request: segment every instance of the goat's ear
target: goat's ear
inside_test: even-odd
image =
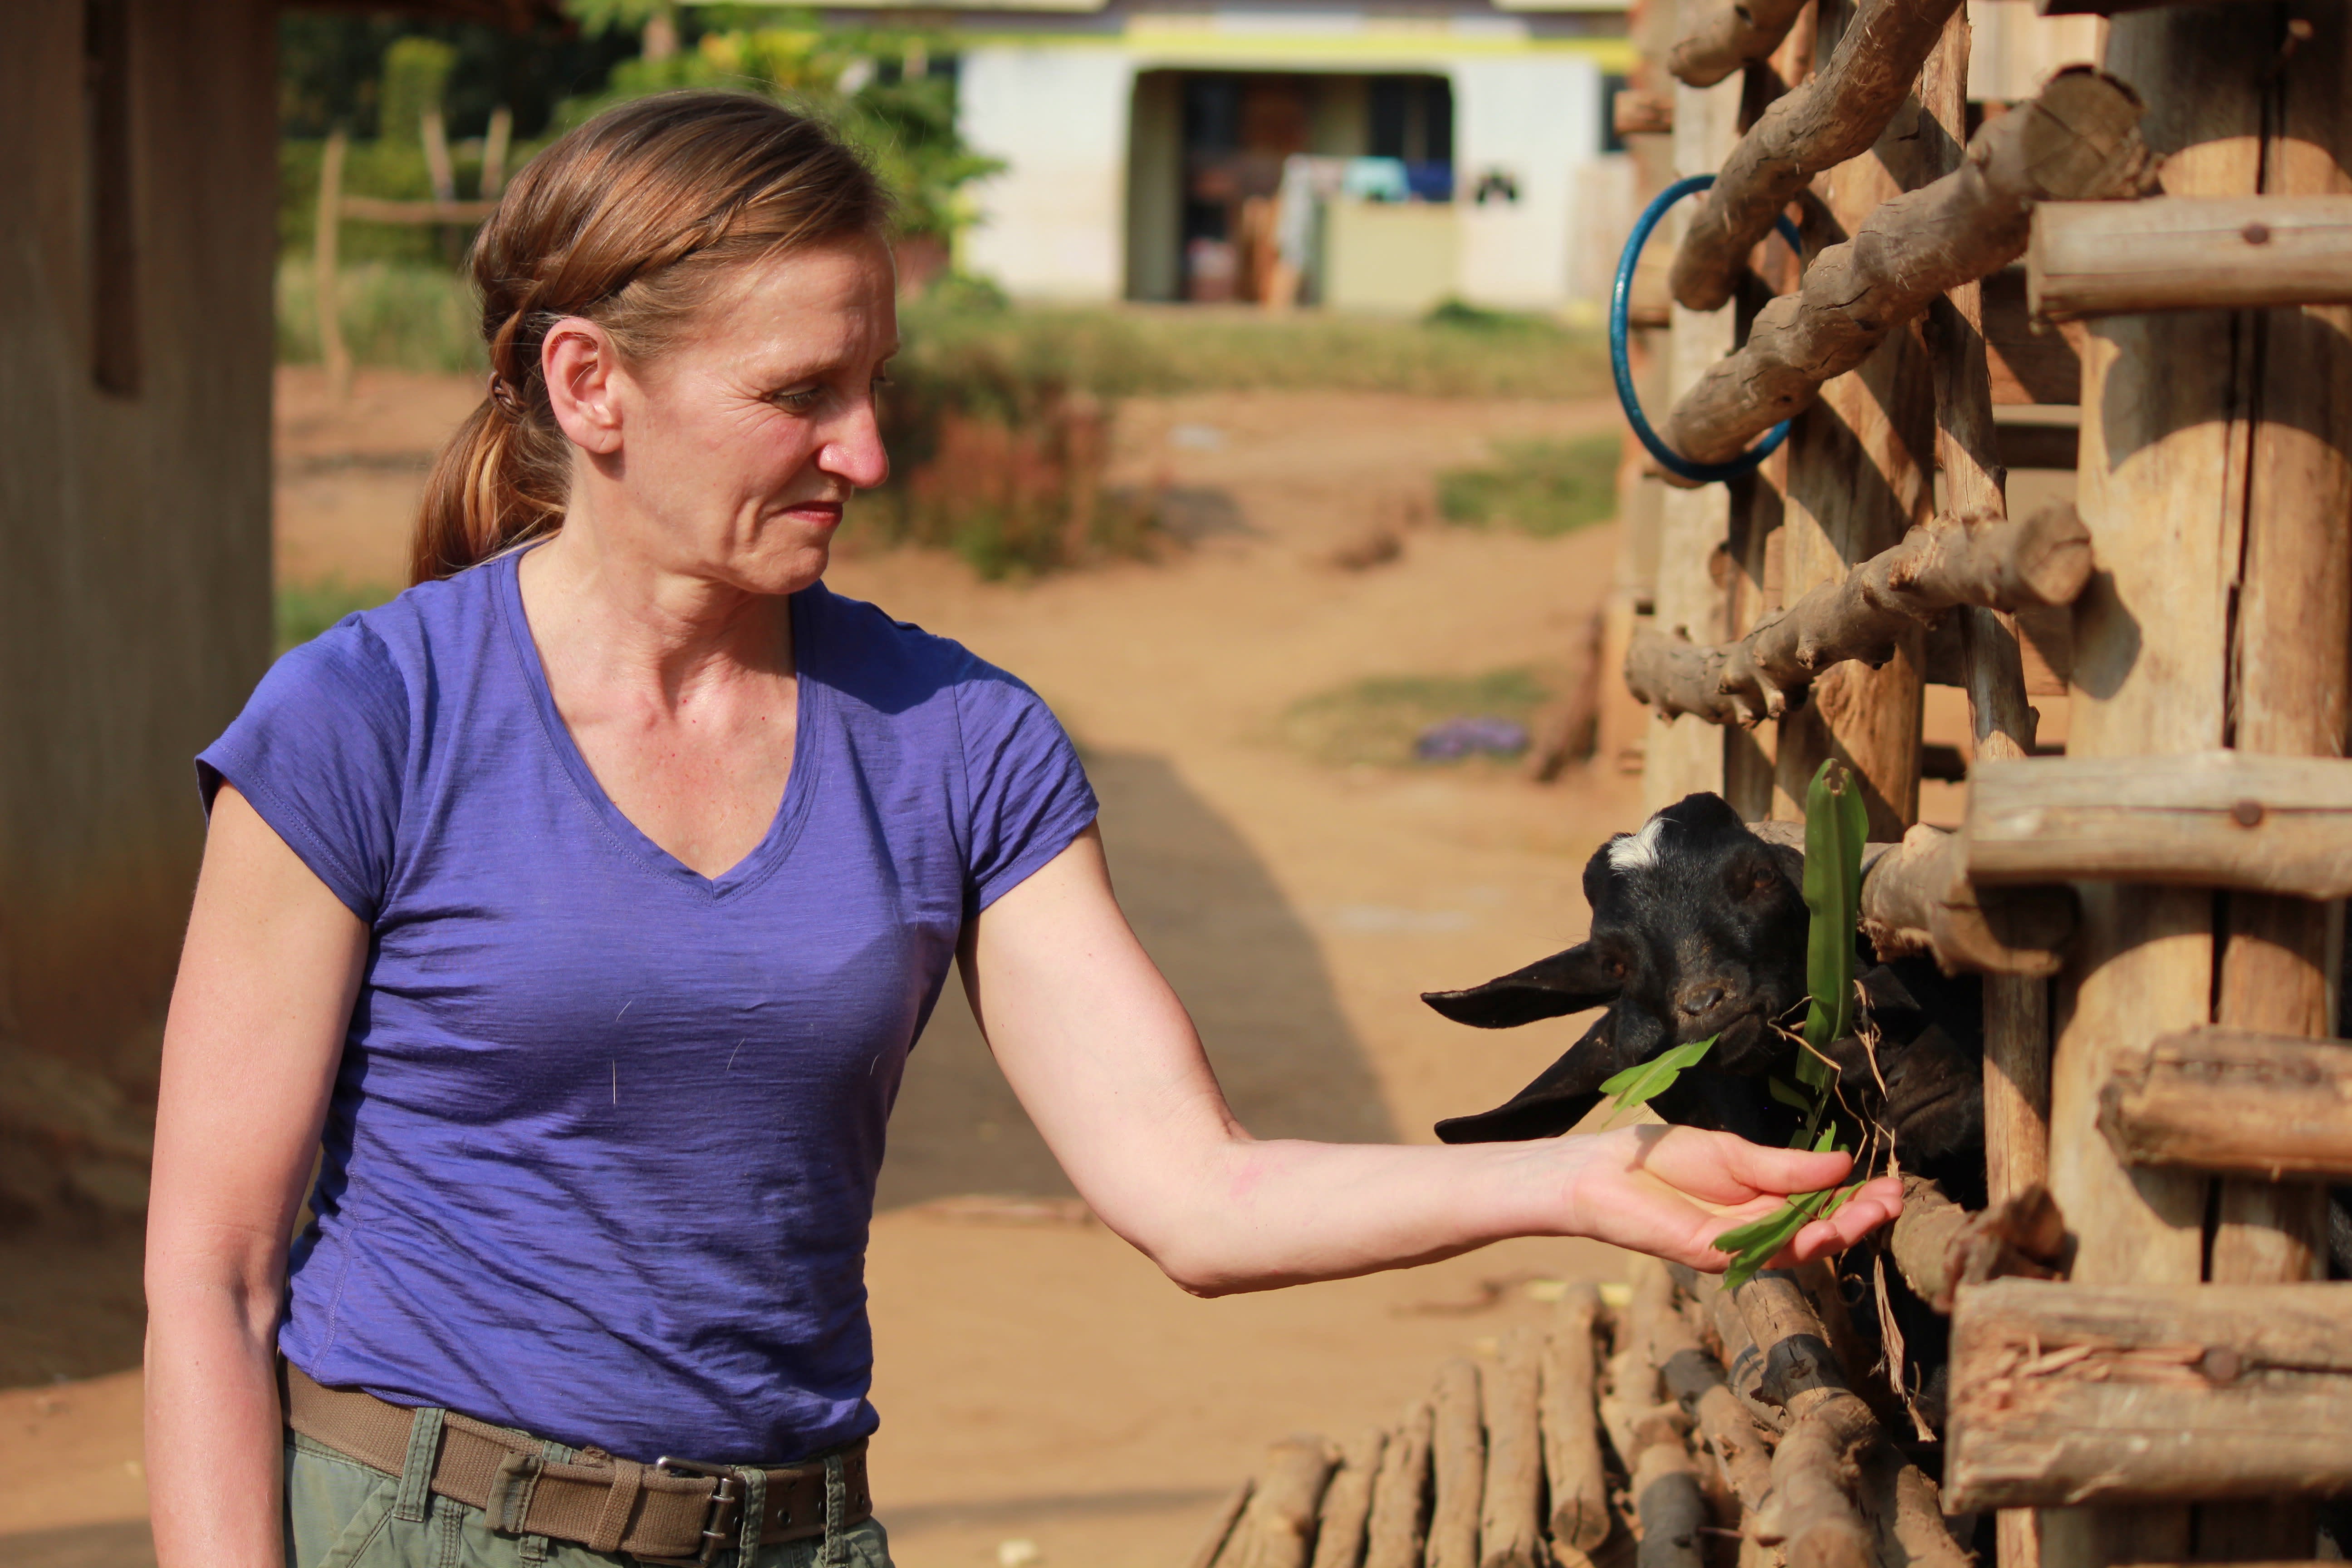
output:
[[[1441,1142],[1454,1143],[1526,1141],[1556,1136],[1570,1130],[1598,1105],[1602,1098],[1599,1085],[1615,1070],[1611,1037],[1612,1016],[1599,1019],[1575,1045],[1541,1075],[1505,1104],[1489,1111],[1438,1121],[1434,1130]]]
[[[1622,987],[1588,942],[1475,987],[1459,991],[1424,993],[1422,999],[1435,1011],[1456,1022],[1485,1028],[1510,1027],[1583,1011],[1614,1000]]]

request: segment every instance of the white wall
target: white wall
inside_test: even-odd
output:
[[[1600,154],[1601,72],[1589,58],[1564,54],[1461,59],[1448,67],[1454,92],[1456,188],[1463,200],[1461,287],[1470,303],[1497,308],[1556,309],[1569,299],[1571,268],[1587,218],[1573,202],[1577,169]],[[1507,173],[1517,183],[1520,199],[1515,204],[1468,205],[1481,176],[1493,169]]]
[[[972,270],[992,278],[1015,297],[1088,302],[1116,300],[1124,292],[1125,184],[1133,64],[1125,52],[1114,47],[984,47],[963,53],[959,91],[961,129],[975,150],[1007,161],[1007,172],[972,187],[981,220],[965,237],[963,260]]]

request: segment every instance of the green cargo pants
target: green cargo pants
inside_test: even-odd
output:
[[[489,1529],[483,1510],[430,1492],[424,1477],[389,1475],[306,1437],[289,1433],[286,1451],[287,1568],[620,1568],[633,1560],[542,1537],[509,1535]],[[761,1547],[750,1555],[732,1549],[718,1555],[716,1568],[891,1568],[886,1531],[877,1521],[845,1528],[834,1542],[812,1539]]]

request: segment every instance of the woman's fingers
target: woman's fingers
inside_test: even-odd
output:
[[[1794,1262],[1803,1262],[1853,1247],[1875,1228],[1898,1217],[1903,1206],[1901,1183],[1894,1177],[1880,1177],[1866,1184],[1833,1215],[1808,1225],[1793,1238],[1786,1255]]]
[[[1628,1130],[1647,1135],[1645,1147],[1634,1163],[1698,1200],[1717,1205],[1738,1204],[1760,1195],[1781,1196],[1819,1190],[1840,1184],[1852,1167],[1851,1156],[1834,1152],[1821,1153],[1761,1146],[1729,1133],[1676,1127],[1659,1133],[1648,1129]]]

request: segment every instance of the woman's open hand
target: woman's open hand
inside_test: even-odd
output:
[[[1570,1227],[1575,1232],[1711,1272],[1727,1268],[1732,1255],[1714,1248],[1714,1240],[1732,1228],[1779,1210],[1790,1195],[1821,1190],[1844,1182],[1853,1164],[1849,1154],[1769,1148],[1727,1133],[1681,1127],[1643,1126],[1561,1139],[1559,1146],[1577,1162],[1570,1176]],[[1902,1212],[1902,1184],[1892,1176],[1868,1181],[1831,1216],[1804,1226],[1776,1262],[1801,1263],[1850,1247]]]

